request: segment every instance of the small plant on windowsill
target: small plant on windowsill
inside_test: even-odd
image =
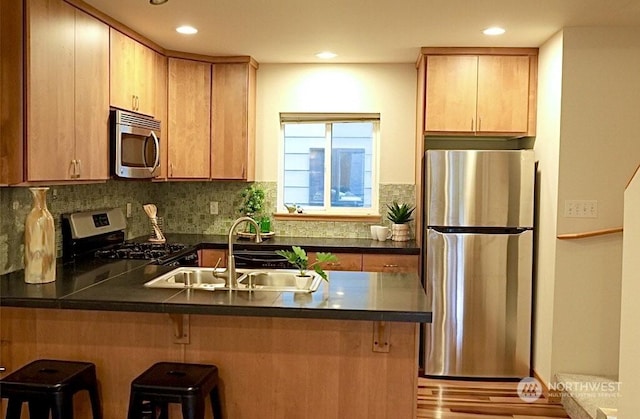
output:
[[[387,217],[392,223],[392,240],[397,241],[409,241],[409,228],[408,224],[412,219],[412,215],[416,207],[412,207],[405,203],[400,204],[396,201],[393,201],[392,204],[387,204],[388,212]]]
[[[299,272],[299,276],[307,276],[307,271],[312,269],[321,277],[326,281],[328,281],[327,275],[320,265],[321,263],[332,262],[337,262],[338,260],[336,256],[328,252],[316,252],[316,261],[310,262],[305,250],[297,246],[292,246],[292,250],[277,250],[275,253],[286,258],[288,262],[295,266]]]

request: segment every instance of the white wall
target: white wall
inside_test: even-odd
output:
[[[622,226],[624,189],[640,160],[640,142],[637,137],[638,107],[640,100],[640,28],[565,28],[564,33],[564,50],[559,180],[558,185],[558,233],[587,231]],[[553,333],[554,347],[552,370],[556,372],[575,372],[613,376],[618,375],[618,353],[621,287],[622,235],[559,242],[557,247],[554,328]],[[598,217],[591,219],[562,217],[566,199],[593,199],[598,201]]]
[[[538,299],[536,318],[542,317],[543,322],[536,326],[535,368],[547,382],[557,372],[584,373],[616,377],[618,373],[618,350],[620,318],[622,238],[620,234],[571,241],[555,240],[552,234],[554,227],[558,234],[622,226],[623,190],[640,159],[640,142],[635,132],[638,121],[638,105],[640,98],[640,28],[582,28],[564,28],[562,36],[562,72],[558,167],[551,169],[547,176],[557,175],[556,225],[551,224],[554,216],[548,215],[541,219],[539,248]],[[570,199],[592,199],[598,201],[598,218],[564,218],[564,201]],[[536,149],[545,161],[552,161],[555,148],[539,143],[547,139],[539,135],[536,141]],[[553,197],[554,186],[542,182],[541,196]],[[545,111],[541,110],[540,127],[557,123],[544,120]],[[549,297],[550,283],[553,282],[553,301],[541,300]],[[541,67],[540,79],[554,77],[543,72],[549,70]],[[542,343],[551,341],[551,347],[545,350]],[[551,314],[553,318],[551,328],[548,318]],[[542,177],[545,178],[545,168],[541,167]],[[541,214],[550,208],[541,208]]]
[[[620,368],[619,379],[621,383],[620,391],[622,396],[618,401],[618,417],[622,419],[637,417],[638,409],[638,394],[640,394],[640,360],[638,356],[638,348],[640,348],[640,330],[638,326],[640,314],[640,257],[640,216],[640,174],[638,172],[625,192],[624,205],[624,228],[622,282],[621,318],[620,339]]]
[[[416,85],[416,70],[414,64],[346,64],[342,65],[320,64],[262,64],[257,71],[256,172],[256,181],[278,181],[277,155],[280,132],[279,112],[348,112],[381,113],[380,129],[380,183],[414,184],[414,177]]]
[[[538,217],[537,242],[545,244],[538,246],[535,288],[534,329],[533,365],[537,373],[547,381],[551,374],[551,357],[554,304],[556,237],[560,132],[562,77],[562,51],[563,37],[561,31],[548,41],[539,49],[538,102],[537,135],[534,149],[538,163]]]

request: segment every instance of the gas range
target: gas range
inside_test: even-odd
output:
[[[126,242],[111,248],[98,250],[95,251],[94,255],[99,258],[110,259],[161,259],[181,251],[188,247],[186,244],[174,243],[170,243]]]
[[[152,263],[170,266],[198,266],[197,252],[185,244],[175,243],[131,242],[125,241],[126,220],[120,208],[62,214],[63,257],[64,261],[74,261],[94,258],[103,259],[131,259],[148,260]]]

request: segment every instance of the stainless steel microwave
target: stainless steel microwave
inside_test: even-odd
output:
[[[111,169],[113,175],[123,178],[132,178],[137,179],[158,177],[160,171],[161,122],[150,116],[124,110],[111,108],[110,115]]]

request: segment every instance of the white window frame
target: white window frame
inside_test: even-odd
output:
[[[371,174],[371,208],[353,207],[304,207],[304,213],[314,215],[379,216],[379,196],[380,138],[380,113],[346,113],[342,114],[330,113],[280,113],[280,134],[278,144],[278,173],[277,196],[277,213],[288,213],[284,203],[284,128],[285,124],[298,123],[322,123],[327,124],[325,136],[325,175],[324,190],[325,202],[331,195],[331,132],[328,123],[353,122],[373,122]]]

